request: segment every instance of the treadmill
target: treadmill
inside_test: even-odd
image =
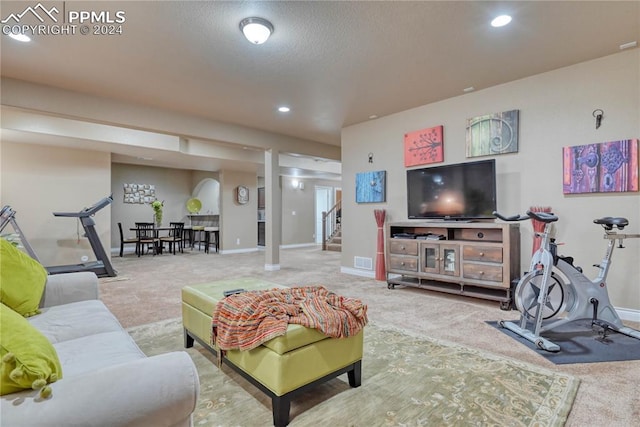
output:
[[[95,222],[92,217],[97,212],[113,202],[112,196],[108,196],[100,200],[90,207],[84,209],[79,212],[54,212],[53,215],[57,217],[75,217],[79,219],[85,231],[85,237],[87,237],[97,260],[78,264],[45,267],[50,275],[74,272],[83,272],[88,271],[93,272],[99,277],[114,277],[118,275],[114,269],[95,229]]]

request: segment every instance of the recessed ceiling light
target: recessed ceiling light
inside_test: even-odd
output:
[[[630,42],[622,44],[619,46],[620,50],[621,50],[638,47],[637,46],[637,42],[635,41],[631,41],[633,42]]]
[[[278,111],[283,113],[290,112],[290,108],[285,106],[282,106],[278,108]]]
[[[508,15],[501,15],[491,20],[491,25],[494,27],[501,27],[506,25],[510,23],[512,19],[512,17]]]
[[[21,33],[16,34],[10,33],[8,35],[15,40],[22,42],[27,42],[31,41],[30,37],[27,36]]]

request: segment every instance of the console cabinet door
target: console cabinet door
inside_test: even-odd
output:
[[[453,276],[459,276],[460,267],[459,245],[455,244],[441,244],[423,243],[421,246],[421,252],[422,258],[421,271],[427,273],[439,274]]]
[[[438,274],[440,271],[440,244],[421,244],[422,254],[422,261],[421,270],[422,272]]]

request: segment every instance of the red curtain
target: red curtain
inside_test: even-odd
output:
[[[384,231],[383,229],[386,215],[386,211],[382,209],[375,209],[374,214],[375,218],[378,229],[377,244],[377,249],[375,271],[375,280],[386,281],[386,271],[384,255]]]
[[[532,219],[533,228],[534,232],[541,233],[544,231],[545,223],[534,219]],[[536,212],[545,212],[549,213],[552,212],[551,207],[547,206],[532,206],[529,211]],[[532,255],[540,248],[541,242],[541,238],[534,235],[533,242]]]

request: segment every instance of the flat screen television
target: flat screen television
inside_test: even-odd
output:
[[[492,212],[496,210],[496,182],[495,159],[407,170],[407,185],[408,219],[434,219],[457,220],[494,219]]]

